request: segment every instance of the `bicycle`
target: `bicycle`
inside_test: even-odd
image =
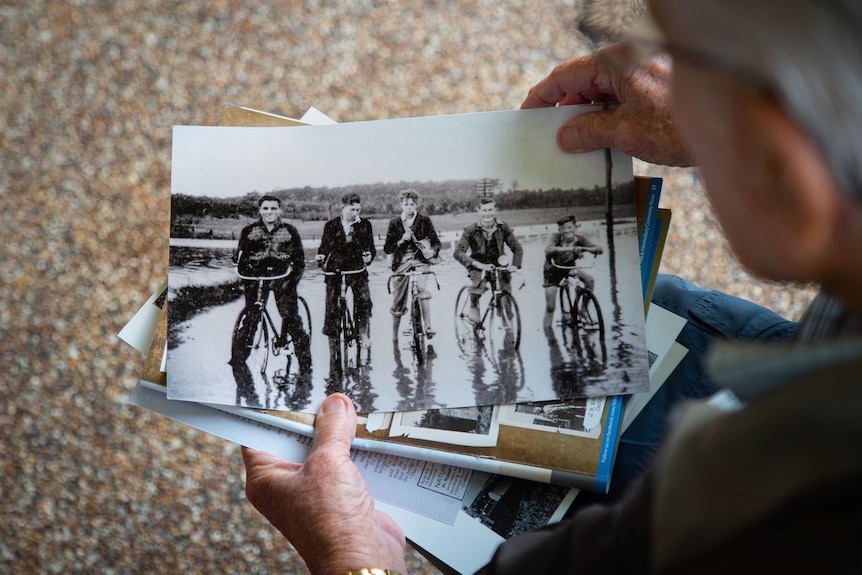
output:
[[[288,350],[286,372],[290,372],[292,361],[296,353],[290,335],[278,329],[266,305],[271,291],[270,282],[287,277],[292,270],[288,269],[285,273],[272,276],[246,276],[237,271],[239,279],[257,282],[257,290],[254,305],[251,309],[247,307],[242,310],[236,320],[232,336],[231,352],[233,361],[245,362],[253,350],[264,349],[260,371],[264,376],[270,354],[277,357],[284,350]],[[299,319],[308,335],[310,347],[311,329],[311,318],[310,309],[305,299],[298,295],[297,299]]]
[[[426,333],[425,327],[427,323],[423,315],[417,280],[417,276],[424,275],[429,275],[433,277],[439,292],[440,286],[435,273],[430,270],[419,271],[413,268],[405,272],[390,275],[387,284],[387,291],[391,295],[391,281],[397,277],[407,277],[409,283],[408,287],[410,316],[409,331],[404,333],[411,335],[411,349],[418,364],[423,364],[426,358],[425,339],[430,339]]]
[[[587,343],[595,334],[604,356],[605,348],[605,327],[601,307],[596,296],[580,277],[572,272],[581,269],[586,269],[593,267],[584,264],[560,265],[552,257],[550,261],[552,266],[566,272],[566,276],[559,282],[558,295],[560,311],[560,322],[564,331],[569,328],[575,336],[576,344]],[[580,251],[579,255],[590,252]]]
[[[470,302],[473,289],[473,285],[465,285],[460,289],[456,298],[455,311],[455,328],[459,343],[463,344],[470,336],[478,338],[488,338],[493,346],[508,347],[515,350],[519,348],[521,337],[521,319],[518,304],[512,294],[502,289],[502,274],[508,270],[508,258],[502,255],[497,264],[484,271],[482,281],[491,284],[491,290],[486,290],[480,297],[478,318],[470,309]]]
[[[362,366],[361,356],[362,346],[362,335],[356,325],[352,311],[352,305],[348,305],[348,286],[344,276],[365,272],[366,267],[355,270],[341,270],[323,271],[324,275],[338,277],[340,285],[340,294],[337,301],[339,318],[338,325],[338,345],[330,348],[334,354],[334,363],[338,366],[342,373],[346,373],[349,368]]]

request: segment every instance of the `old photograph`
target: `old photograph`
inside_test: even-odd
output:
[[[595,108],[570,106],[552,109],[497,112],[281,128],[175,127],[172,161],[167,374],[168,398],[281,410],[315,412],[325,396],[336,391],[350,395],[361,413],[468,407],[634,393],[648,390],[648,358],[646,350],[631,158],[611,150],[570,156],[556,148],[555,130],[570,117]]]
[[[530,402],[519,404],[512,404],[500,406],[498,419],[499,424],[551,432],[555,432],[584,437],[596,438],[601,435],[601,417],[604,409],[605,397],[595,397],[541,402]]]
[[[482,406],[462,408],[446,408],[431,410],[398,412],[393,414],[392,422],[389,428],[389,437],[405,437],[443,443],[476,447],[491,447],[496,445],[499,430],[498,423],[498,406]]]

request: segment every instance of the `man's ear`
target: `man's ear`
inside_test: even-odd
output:
[[[764,176],[768,181],[763,189],[772,208],[767,219],[773,224],[769,231],[775,241],[783,246],[787,262],[797,269],[787,270],[793,276],[813,279],[819,275],[818,267],[824,264],[832,253],[834,236],[846,201],[823,155],[815,146],[808,135],[774,101],[763,98],[756,104],[751,119],[755,124],[753,131],[762,142]]]

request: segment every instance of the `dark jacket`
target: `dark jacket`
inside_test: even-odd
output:
[[[404,259],[405,255],[409,253],[419,261],[423,263],[430,263],[415,242],[427,239],[436,256],[440,249],[441,244],[430,217],[417,213],[411,226],[412,231],[415,241],[406,242],[401,245],[397,245],[405,231],[404,223],[400,216],[391,219],[389,224],[383,249],[385,253],[393,255],[391,269],[396,270]]]
[[[298,282],[304,271],[305,263],[302,242],[296,228],[292,225],[281,221],[277,222],[272,231],[268,231],[262,220],[258,220],[242,229],[234,259],[237,263],[240,274],[248,276],[270,276],[279,275],[292,268],[291,278]]]
[[[646,476],[617,505],[587,507],[565,522],[517,537],[501,545],[491,563],[480,572],[497,574],[534,573],[644,574],[759,574],[862,573],[862,448],[862,417],[858,414],[862,399],[862,342],[858,341],[808,348],[790,345],[782,356],[751,342],[731,365],[742,364],[755,345],[774,363],[762,370],[754,370],[740,388],[753,388],[763,381],[775,381],[774,372],[783,367],[790,375],[767,393],[751,398],[741,410],[724,411],[700,401],[683,408],[668,438]]]
[[[468,269],[471,269],[473,260],[488,264],[498,264],[488,256],[488,247],[490,242],[495,242],[497,253],[502,255],[504,251],[504,245],[508,245],[512,253],[512,265],[520,268],[522,264],[523,250],[512,229],[506,222],[498,221],[497,227],[490,240],[486,240],[485,235],[478,223],[474,223],[466,226],[456,245],[453,257]]]
[[[373,259],[376,255],[376,249],[374,245],[372,226],[369,220],[362,218],[351,227],[349,237],[345,234],[341,222],[341,217],[339,216],[326,222],[318,251],[318,254],[326,256],[323,265],[325,271],[346,270],[358,270],[365,266],[362,257],[363,252],[370,252]]]

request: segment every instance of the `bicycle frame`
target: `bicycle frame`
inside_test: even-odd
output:
[[[506,262],[501,261],[499,266],[492,265],[483,271],[481,281],[494,283],[490,288],[490,296],[483,310],[478,310],[478,315],[473,319],[473,314],[469,311],[476,287],[471,284],[463,286],[456,297],[455,318],[456,337],[461,344],[467,341],[464,337],[468,332],[473,334],[474,338],[480,341],[487,339],[494,346],[515,350],[519,349],[521,334],[521,321],[518,303],[510,291],[502,288],[503,273],[509,271]],[[489,289],[483,289],[483,293],[488,293]]]
[[[562,318],[561,322],[564,328],[569,328],[577,332],[583,333],[584,329],[594,330],[597,335],[603,357],[607,354],[604,339],[604,321],[599,303],[592,289],[588,287],[582,278],[571,273],[574,270],[592,267],[575,265],[565,266],[558,264],[552,257],[549,263],[556,268],[567,272],[566,276],[559,282],[558,293]],[[565,318],[565,313],[569,313],[569,319]],[[580,343],[580,339],[576,337],[576,342]],[[574,290],[574,298],[571,291]]]
[[[338,301],[340,318],[338,324],[339,352],[340,356],[338,360],[341,369],[344,370],[348,367],[348,349],[355,344],[356,348],[357,362],[357,367],[361,361],[360,354],[361,333],[360,335],[356,329],[355,320],[347,305],[347,291],[349,286],[345,280],[345,276],[358,274],[367,271],[365,267],[354,270],[332,270],[323,272],[325,276],[338,277],[340,284],[340,293]]]
[[[270,347],[270,329],[274,335],[280,332],[266,307],[270,289],[266,283],[285,278],[290,275],[292,268],[288,268],[284,273],[271,276],[248,276],[236,271],[237,275],[240,279],[257,283],[255,302],[255,306],[260,314],[261,338],[266,352],[261,367],[261,373],[265,373],[270,350],[274,356],[279,355],[283,347],[275,345],[276,338]],[[234,329],[232,345],[234,351],[241,345],[247,344],[235,341],[238,335],[237,331],[244,313],[245,309],[238,318]],[[284,348],[290,343],[287,339]],[[259,347],[258,344],[252,347]],[[251,332],[252,337],[255,332]]]
[[[399,277],[404,277],[408,278],[408,288],[409,300],[406,304],[406,309],[410,309],[411,317],[410,325],[412,333],[411,348],[417,360],[420,364],[424,362],[425,357],[424,340],[426,336],[425,327],[426,322],[423,321],[421,307],[418,300],[418,290],[417,277],[423,275],[432,275],[439,291],[440,285],[435,273],[430,270],[417,271],[414,267],[405,272],[390,275],[387,284],[387,291],[391,295],[391,284],[393,279]]]

